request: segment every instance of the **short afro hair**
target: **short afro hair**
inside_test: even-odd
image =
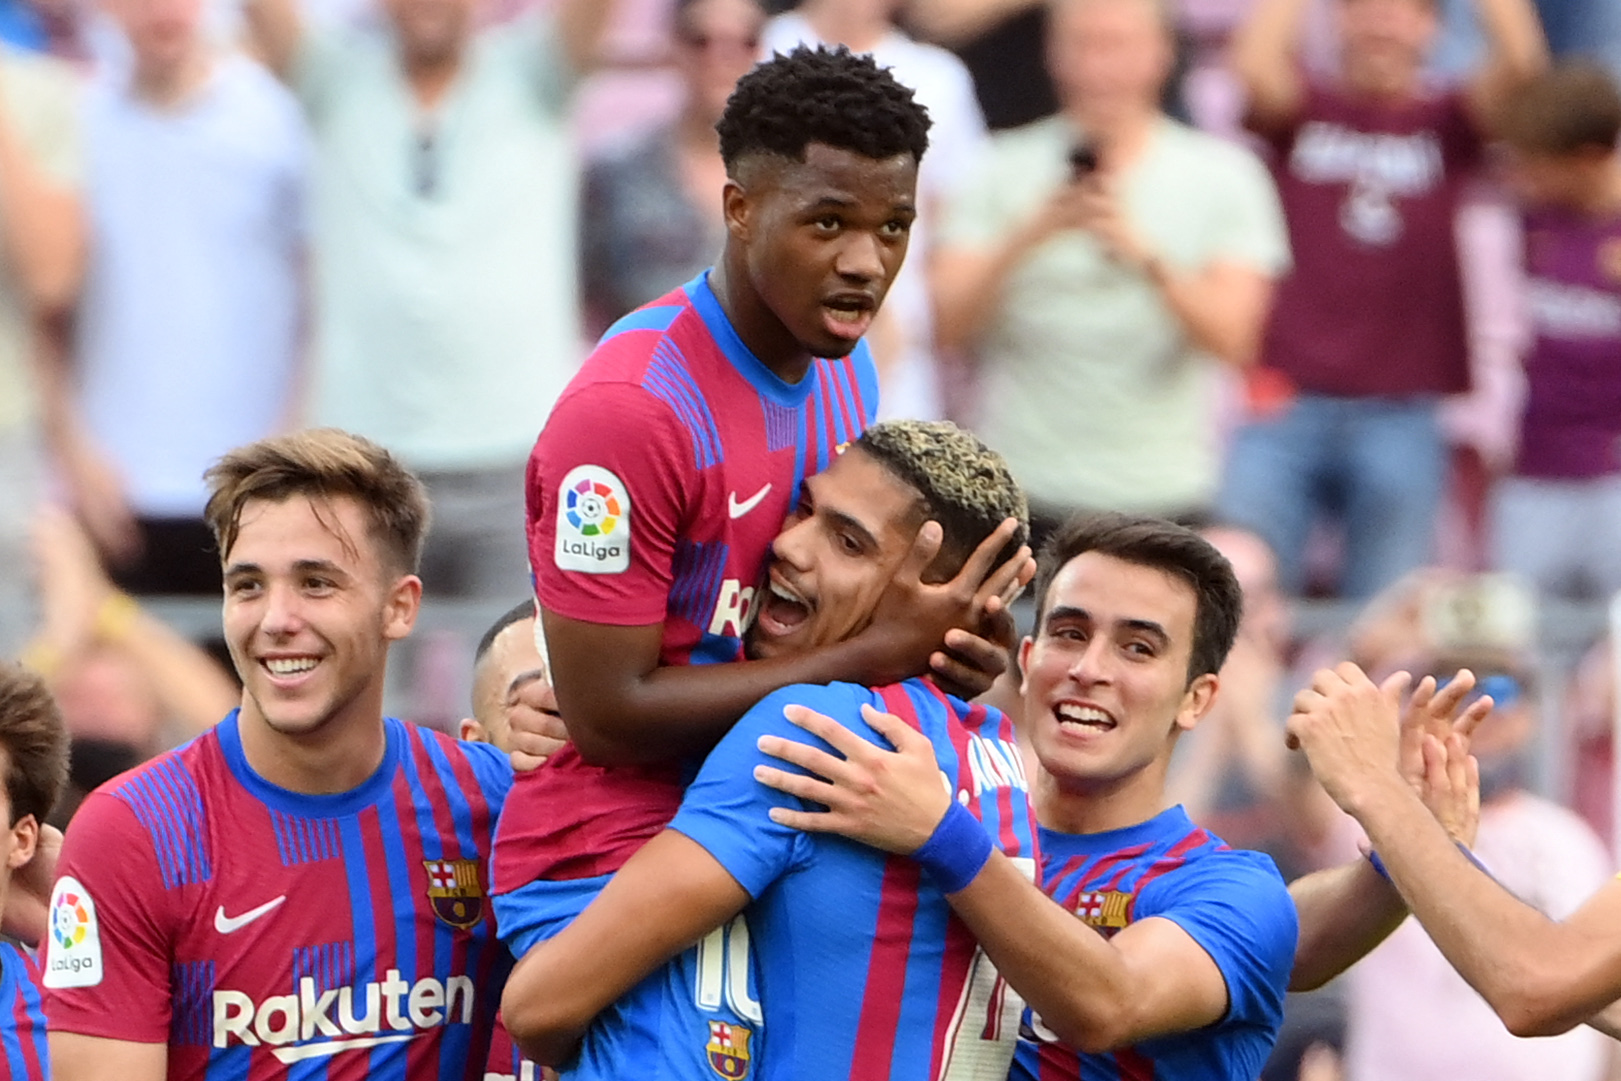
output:
[[[992,566],[1000,566],[1028,541],[1028,509],[1026,497],[1002,457],[971,434],[946,421],[897,420],[879,423],[867,429],[854,445],[877,460],[889,473],[920,492],[922,521],[933,520],[941,524],[943,536],[941,549],[930,574],[942,581],[954,576],[981,542],[1008,518],[1018,518],[1020,525]]]
[[[914,100],[914,91],[898,82],[888,69],[880,68],[870,56],[855,54],[842,45],[833,50],[800,46],[785,55],[779,53],[740,79],[716,128],[728,174],[746,156],[765,153],[803,163],[808,145],[817,142],[877,160],[908,154],[920,162],[927,147],[930,122],[927,110]]]

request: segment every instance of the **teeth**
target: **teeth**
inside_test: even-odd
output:
[[[1092,707],[1084,707],[1068,703],[1058,705],[1056,711],[1061,721],[1093,725],[1111,726],[1113,722],[1106,712]]]
[[[265,660],[265,665],[272,674],[280,676],[294,675],[311,670],[319,663],[318,658],[274,658]]]
[[[769,590],[771,594],[779,599],[804,606],[806,602],[798,595],[773,580],[769,582]]]

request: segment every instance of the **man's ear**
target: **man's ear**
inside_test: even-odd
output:
[[[729,177],[723,190],[723,220],[731,237],[740,242],[746,242],[750,239],[754,209],[754,204],[748,192],[739,180]]]
[[[33,858],[39,838],[39,825],[35,817],[31,814],[24,816],[10,828],[13,839],[13,845],[7,861],[8,868],[14,871],[24,866]]]
[[[1029,658],[1034,642],[1034,635],[1023,637],[1016,651],[1019,691],[1021,697],[1025,694],[1029,668]]]
[[[422,583],[420,578],[412,573],[397,578],[390,588],[385,606],[383,629],[384,637],[391,641],[405,639],[411,632],[420,610],[422,594]]]
[[[463,718],[458,723],[458,739],[467,742],[490,742],[482,725],[476,720],[472,718]]]
[[[1175,726],[1185,731],[1192,730],[1208,713],[1214,704],[1219,688],[1219,678],[1214,674],[1206,673],[1195,678],[1188,686],[1175,720]]]

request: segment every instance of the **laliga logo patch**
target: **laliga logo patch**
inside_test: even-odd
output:
[[[73,877],[64,877],[55,884],[51,898],[44,982],[47,988],[73,988],[99,985],[103,976],[103,962],[95,903],[83,886]]]
[[[709,1037],[706,1049],[710,1065],[719,1076],[727,1081],[741,1081],[748,1076],[750,1069],[750,1057],[749,1042],[752,1034],[751,1029],[737,1024],[718,1021],[708,1021]]]
[[[600,466],[582,465],[571,470],[564,478],[558,494],[556,565],[560,570],[599,574],[623,574],[629,567],[631,524],[631,503],[624,484],[614,473]]]

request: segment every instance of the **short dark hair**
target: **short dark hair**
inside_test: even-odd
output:
[[[501,633],[514,624],[526,619],[534,618],[538,615],[534,599],[527,599],[504,613],[486,630],[476,647],[474,657],[475,666],[482,661],[493,647],[495,640]]]
[[[1596,62],[1576,60],[1564,62],[1548,70],[1521,87],[1506,101],[1501,120],[1502,137],[1514,148],[1527,153],[1566,156],[1585,149],[1613,150],[1621,133],[1621,94],[1612,75]]]
[[[870,56],[855,54],[842,45],[835,49],[801,46],[786,55],[779,53],[740,79],[717,125],[721,154],[730,175],[739,161],[752,154],[769,154],[803,163],[808,145],[819,143],[880,160],[907,153],[920,162],[927,148],[930,120],[926,109],[914,99],[914,92],[877,65]]]
[[[400,570],[416,573],[430,520],[429,498],[420,480],[383,447],[363,437],[329,428],[297,431],[264,439],[228,452],[204,473],[210,494],[203,514],[214,534],[222,561],[235,543],[245,505],[255,499],[279,502],[299,494],[313,500],[343,496],[354,498],[365,508],[374,537]]]
[[[992,567],[1012,557],[1028,538],[1028,510],[1026,498],[1003,458],[973,435],[946,421],[899,420],[879,423],[867,429],[854,444],[921,495],[920,521],[933,520],[940,524],[943,538],[940,553],[929,571],[943,581],[955,575],[982,541],[1009,517],[1018,518],[1020,525]]]
[[[1086,552],[1094,551],[1130,563],[1165,571],[1186,582],[1195,592],[1196,612],[1188,680],[1219,672],[1234,642],[1243,611],[1242,590],[1229,562],[1213,545],[1193,531],[1169,521],[1148,516],[1105,513],[1073,517],[1046,541],[1037,557],[1036,594],[1036,632],[1039,636],[1052,582],[1064,565]]]
[[[6,761],[5,787],[11,810],[10,827],[30,814],[42,825],[62,793],[68,777],[68,739],[62,713],[41,676],[15,663],[0,661],[0,746],[4,749]]]

